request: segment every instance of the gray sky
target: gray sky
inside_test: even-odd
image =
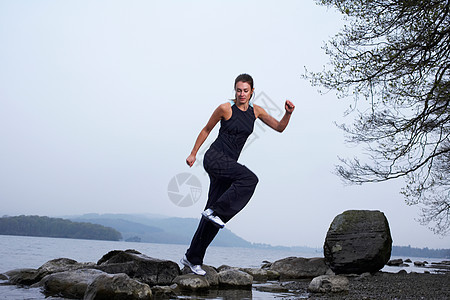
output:
[[[114,1],[0,0],[0,187],[1,215],[27,214],[54,216],[89,213],[151,213],[182,217],[199,217],[205,203],[209,181],[199,161],[191,169],[184,163],[198,134],[218,105],[233,97],[234,78],[241,73],[250,73],[255,79],[256,103],[268,109],[278,120],[285,98],[293,101],[297,107],[285,132],[280,135],[259,123],[239,161],[256,173],[260,180],[256,191],[248,206],[226,225],[231,231],[252,242],[291,246],[298,245],[321,247],[330,224],[335,216],[349,209],[381,210],[387,216],[395,245],[409,245],[416,247],[444,248],[450,246],[449,238],[440,238],[414,220],[418,216],[419,208],[407,206],[399,193],[404,181],[347,187],[332,173],[339,156],[350,157],[360,152],[344,144],[343,134],[333,122],[351,122],[351,117],[342,117],[351,101],[337,100],[333,92],[321,96],[307,81],[300,79],[305,67],[318,72],[328,60],[320,47],[343,25],[339,15],[310,1],[173,1]],[[188,173],[199,179],[202,193],[198,201],[189,207],[176,206],[168,196],[168,183],[179,173]],[[216,137],[218,125],[201,151]],[[187,194],[189,190],[184,185],[179,195]]]

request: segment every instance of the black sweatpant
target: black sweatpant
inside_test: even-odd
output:
[[[258,180],[257,176],[247,168],[223,153],[212,148],[205,153],[204,162],[204,167],[210,178],[210,184],[207,203],[205,209],[210,208],[226,223],[240,211],[242,210],[249,201],[255,190]],[[195,265],[202,265],[207,248],[218,233],[219,228],[206,218],[202,217],[186,254],[187,259]]]

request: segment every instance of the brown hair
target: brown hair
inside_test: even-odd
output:
[[[244,82],[249,84],[252,90],[253,90],[253,78],[248,74],[244,74],[246,73],[242,74],[241,74],[236,77],[234,87],[236,87],[236,84],[239,82]]]

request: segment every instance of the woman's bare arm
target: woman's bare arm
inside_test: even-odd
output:
[[[271,116],[261,107],[257,105],[254,105],[256,118],[260,118],[264,123],[273,129],[279,132],[283,132],[289,123],[290,117],[295,108],[295,106],[291,101],[287,100],[286,99],[285,106],[285,113],[281,120],[279,121],[275,119],[275,118]]]
[[[196,156],[198,151],[213,129],[218,122],[223,118],[227,119],[229,114],[231,113],[231,106],[229,103],[225,103],[218,106],[213,113],[210,118],[206,125],[200,132],[196,140],[193,148],[189,156],[187,157],[186,162],[191,168],[196,160]]]

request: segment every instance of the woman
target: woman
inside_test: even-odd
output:
[[[237,162],[239,156],[248,137],[252,133],[255,121],[258,117],[267,125],[278,132],[282,132],[288,124],[291,115],[295,107],[291,101],[285,101],[285,114],[279,122],[267,113],[262,107],[249,103],[254,91],[252,76],[245,74],[240,74],[235,81],[235,99],[222,104],[216,108],[205,127],[199,133],[191,153],[186,160],[187,164],[191,167],[196,160],[196,154],[216,124],[220,121],[221,125],[218,136],[205,154],[203,163],[204,167],[210,178],[210,185],[206,207],[190,246],[185,255],[181,260],[182,264],[190,268],[195,274],[202,275],[207,274],[201,267],[206,250],[220,229],[248,203],[256,187],[258,180],[255,174],[246,167]]]

